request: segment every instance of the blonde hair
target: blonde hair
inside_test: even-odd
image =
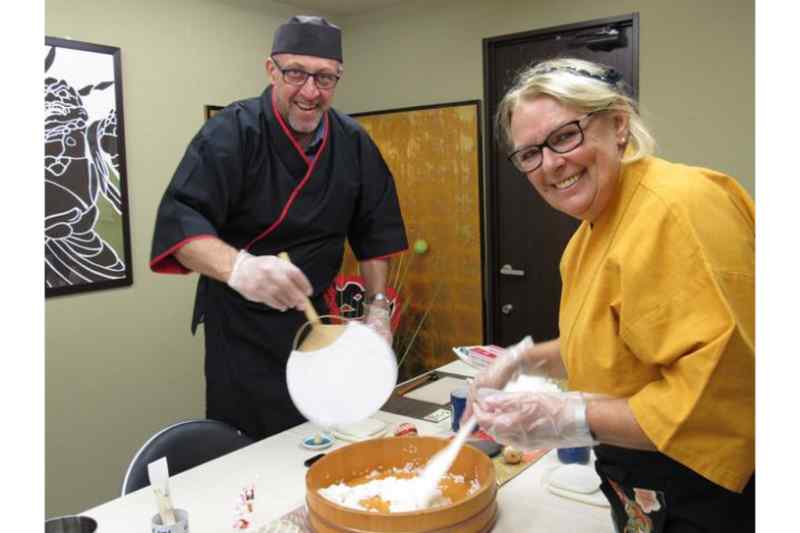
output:
[[[518,105],[522,102],[531,100],[541,95],[546,95],[554,98],[562,104],[584,112],[611,110],[625,113],[628,117],[629,140],[621,162],[631,163],[654,153],[655,147],[655,140],[644,124],[637,108],[637,103],[626,94],[624,85],[616,71],[600,64],[573,58],[561,58],[541,62],[525,69],[518,74],[513,85],[505,95],[499,104],[495,118],[496,130],[499,142],[509,151],[513,148],[510,132],[511,119]]]

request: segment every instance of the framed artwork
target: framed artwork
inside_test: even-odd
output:
[[[132,285],[131,252],[128,210],[120,48],[52,37],[45,37],[44,105],[45,253],[45,292],[47,297]]]
[[[210,105],[206,105],[204,106],[205,114],[205,119],[207,120],[223,109],[224,109],[224,106]]]
[[[455,359],[452,347],[482,344],[484,339],[483,268],[482,150],[480,128],[480,101],[474,100],[354,114],[350,115],[366,129],[379,148],[395,179],[410,248],[392,259],[388,288],[397,292],[399,303],[399,323],[394,329],[394,347],[400,366],[400,382]],[[342,272],[345,276],[357,274],[357,263],[348,248]]]

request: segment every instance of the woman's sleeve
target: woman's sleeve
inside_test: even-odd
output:
[[[644,387],[630,398],[629,403],[639,424],[659,450],[718,484],[735,491],[744,487],[754,470],[754,375],[755,367],[753,339],[754,273],[748,251],[732,248],[752,238],[745,225],[721,222],[716,230],[698,229],[690,216],[684,216],[678,211],[666,209],[655,215],[655,228],[637,244],[636,253],[622,269],[623,316],[620,322],[620,336],[636,357],[659,368],[660,378]],[[711,235],[720,241],[707,242]]]

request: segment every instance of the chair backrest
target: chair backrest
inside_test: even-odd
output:
[[[253,443],[254,440],[229,424],[220,421],[205,419],[190,419],[173,424],[161,430],[146,441],[131,461],[124,478],[121,492],[123,496],[150,484],[147,469],[148,464],[163,457],[167,458],[170,476],[174,475]]]

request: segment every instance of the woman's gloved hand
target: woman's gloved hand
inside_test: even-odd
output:
[[[393,338],[390,322],[390,312],[387,305],[373,304],[366,304],[367,310],[365,321],[366,325],[374,330],[388,342],[389,346],[392,346]]]
[[[495,359],[493,363],[479,372],[472,383],[472,388],[476,391],[481,388],[489,388],[498,390],[502,390],[506,384],[514,380],[521,374],[526,372],[527,367],[523,354],[534,346],[531,336],[527,336],[519,342],[506,348],[503,354]]]
[[[581,393],[573,392],[507,392],[487,390],[482,390],[474,406],[475,415],[481,428],[493,436],[498,442],[526,450],[541,448],[557,448],[587,446],[597,444],[590,431],[586,415],[587,401]]]
[[[466,420],[472,415],[472,405],[478,396],[478,390],[484,388],[502,390],[506,384],[516,379],[522,373],[528,373],[528,365],[524,361],[523,353],[534,346],[531,336],[527,336],[519,342],[506,348],[503,354],[495,359],[493,363],[479,372],[470,384],[469,389],[467,406],[462,420]]]
[[[279,310],[284,311],[289,308],[304,309],[305,301],[304,297],[312,294],[311,284],[301,270],[290,262],[273,255],[261,256],[254,256],[242,249],[236,257],[231,275],[228,281],[228,285],[250,301],[262,303]]]

